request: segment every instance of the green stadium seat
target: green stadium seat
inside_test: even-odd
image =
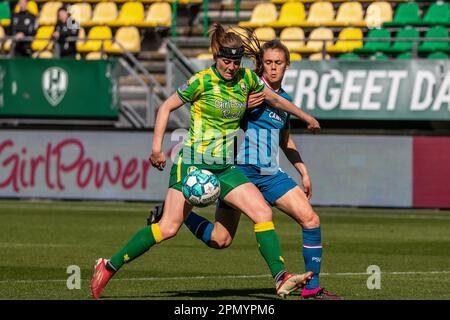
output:
[[[413,58],[411,52],[407,52],[397,55],[396,59],[401,60],[408,60]]]
[[[6,1],[2,1],[4,2],[0,2],[0,23],[2,26],[6,26],[10,25],[11,21],[11,13],[9,5],[10,4]]]
[[[379,52],[374,54],[369,57],[369,60],[384,61],[389,60],[389,57],[386,55],[382,53]]]
[[[388,48],[382,50],[382,52],[399,53],[410,51],[411,51],[413,47],[414,41],[409,41],[401,40],[399,39],[418,39],[419,35],[419,33],[415,28],[407,27],[406,28],[400,29],[397,33],[395,37],[395,38],[400,40],[396,40],[395,40],[392,46]]]
[[[446,51],[449,47],[449,42],[447,41],[430,41],[426,40],[421,44],[419,45],[418,50],[420,52],[431,52],[441,50]],[[444,39],[444,40],[449,38],[449,34],[447,28],[442,26],[437,26],[429,28],[426,32],[425,37],[426,38],[440,38]]]
[[[395,12],[393,21],[389,22],[385,22],[383,25],[386,27],[399,26],[413,25],[420,24],[421,19],[420,18],[420,14],[419,5],[415,2],[409,2],[407,3],[403,3],[399,4]]]
[[[338,59],[341,60],[360,60],[360,56],[357,54],[352,52],[350,53],[345,53],[340,55]]]
[[[435,52],[430,54],[426,57],[429,59],[449,59],[449,55],[445,53],[441,52]]]
[[[420,23],[422,25],[443,25],[450,26],[450,5],[447,3],[435,3],[431,5],[430,5],[423,19]]]
[[[355,49],[354,52],[359,53],[373,53],[378,51],[382,51],[390,47],[390,42],[389,40],[391,36],[390,31],[384,28],[380,28],[382,29],[370,29],[367,35],[367,38],[380,39],[386,39],[386,41],[368,40],[365,41],[363,48]]]

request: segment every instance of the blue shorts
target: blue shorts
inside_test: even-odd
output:
[[[256,167],[247,165],[236,165],[237,169],[238,167],[260,191],[263,195],[266,201],[272,206],[274,206],[276,201],[280,198],[290,190],[297,186],[297,183],[288,175],[280,169],[275,173],[271,175],[261,175],[260,169]],[[218,201],[217,207],[226,208],[230,208],[227,204],[222,201]]]

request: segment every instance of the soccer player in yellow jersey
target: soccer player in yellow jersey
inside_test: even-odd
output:
[[[272,220],[272,210],[266,203],[261,193],[240,170],[235,167],[231,149],[233,145],[230,138],[238,132],[241,120],[247,107],[247,100],[250,92],[264,92],[266,100],[275,108],[280,109],[296,116],[306,122],[311,130],[321,129],[319,123],[311,116],[303,112],[290,102],[266,87],[255,73],[248,69],[240,67],[241,59],[246,52],[254,52],[255,46],[250,43],[244,43],[238,34],[231,32],[226,32],[221,25],[215,24],[211,29],[211,46],[215,62],[212,67],[196,74],[164,102],[158,110],[150,159],[153,166],[162,171],[167,161],[161,147],[170,113],[186,103],[190,103],[191,117],[189,133],[171,169],[169,187],[161,220],[138,231],[125,246],[109,259],[101,258],[97,260],[93,277],[91,281],[91,291],[94,298],[98,299],[107,283],[122,266],[143,254],[154,245],[175,236],[185,219],[192,209],[192,205],[186,201],[181,191],[183,178],[194,168],[209,170],[217,176],[221,184],[220,200],[248,216],[254,223],[254,230],[259,249],[270,270],[275,282],[276,293],[282,297],[305,285],[314,273],[295,274],[287,273],[279,242]]]

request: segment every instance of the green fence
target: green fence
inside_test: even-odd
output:
[[[94,60],[90,61],[65,59],[21,59],[0,59],[0,117],[37,118],[72,118],[95,119],[117,119],[119,112],[118,83],[118,65],[116,60]]]

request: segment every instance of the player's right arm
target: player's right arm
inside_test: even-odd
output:
[[[160,107],[157,114],[155,124],[151,155],[150,156],[150,160],[153,166],[159,170],[162,171],[165,166],[166,162],[164,153],[162,151],[162,146],[164,135],[167,125],[169,118],[171,112],[181,107],[184,103],[176,92],[167,99],[164,102]]]

